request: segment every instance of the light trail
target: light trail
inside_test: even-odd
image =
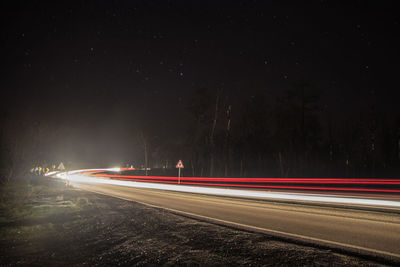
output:
[[[44,176],[51,176],[56,174],[57,173],[59,172],[57,171],[54,171],[46,173],[45,172]]]
[[[231,182],[241,182],[250,183],[259,182],[282,183],[314,183],[321,184],[325,183],[340,184],[387,184],[400,185],[400,180],[396,179],[351,179],[339,178],[335,179],[329,178],[234,178],[216,177],[218,178],[210,177],[180,177],[180,180],[195,181],[208,181]],[[106,177],[115,178],[132,178],[137,179],[137,178],[153,180],[153,179],[160,180],[178,180],[178,177],[152,176],[125,175],[97,174],[93,174],[92,176]]]
[[[234,178],[212,177],[181,177],[178,183],[178,177],[152,176],[138,176],[115,174],[97,174],[101,172],[119,172],[122,170],[133,170],[133,168],[111,168],[109,169],[89,169],[72,171],[70,174],[81,174],[86,173],[95,177],[107,177],[119,180],[160,183],[195,185],[207,186],[228,187],[275,189],[306,190],[340,191],[347,192],[351,191],[356,192],[379,193],[400,193],[400,189],[374,188],[337,187],[332,187],[326,186],[331,184],[342,185],[382,185],[380,186],[400,185],[400,179],[357,179],[335,178]],[[303,184],[300,186],[292,186],[286,184]],[[319,184],[319,186],[306,186],[309,184]],[[225,182],[223,183],[211,183],[213,182]]]
[[[361,198],[353,196],[328,195],[320,194],[287,193],[277,192],[270,192],[258,190],[247,190],[243,189],[207,187],[205,186],[211,186],[265,188],[309,189],[328,190],[358,191],[373,192],[400,192],[400,190],[392,189],[340,188],[288,186],[287,187],[266,185],[221,184],[219,183],[202,183],[188,182],[182,181],[178,186],[178,181],[172,181],[171,179],[177,179],[177,177],[143,176],[128,176],[130,179],[124,178],[115,179],[118,177],[126,177],[121,175],[93,174],[94,173],[112,171],[119,171],[115,168],[110,169],[75,170],[68,173],[57,173],[56,177],[63,179],[67,179],[72,182],[96,183],[117,185],[131,187],[153,189],[192,193],[229,196],[252,198],[288,200],[327,203],[334,203],[395,208],[400,208],[400,201],[366,198]],[[192,180],[199,179],[230,179],[228,178],[211,178],[183,177],[182,179]],[[273,180],[277,178],[248,178],[251,179],[262,179]],[[153,179],[159,179],[159,181],[154,180],[150,183],[148,179],[143,179],[142,177]],[[288,179],[283,179],[287,183],[288,180],[293,180],[293,177]],[[105,177],[110,177],[114,179],[103,179]],[[296,180],[306,180],[310,181],[309,178]],[[363,179],[371,181],[375,179]],[[200,186],[190,186],[192,185],[202,185]],[[240,178],[231,178],[232,179],[242,179]],[[140,177],[138,179],[131,177]],[[341,180],[339,179],[330,179],[333,180]]]
[[[357,188],[352,188],[330,187],[318,187],[296,186],[289,186],[259,185],[237,184],[206,183],[182,182],[174,181],[152,181],[157,183],[176,184],[198,185],[207,186],[239,187],[258,188],[262,188],[269,189],[267,188],[282,189],[288,189],[309,190],[313,190],[336,191],[351,191],[366,192],[389,193],[400,193],[400,190],[390,189],[379,189]],[[149,182],[149,180],[139,179],[125,179],[121,178],[115,180],[135,181],[142,182]],[[97,177],[102,177],[101,175]]]
[[[318,178],[313,179],[293,178],[289,179],[285,178],[230,178],[196,177],[180,177],[180,181],[200,181],[207,182],[211,181],[228,182],[256,183],[264,182],[265,183],[290,183],[313,184],[371,184],[400,185],[400,180],[390,180],[368,179],[316,179]],[[172,180],[170,181],[178,180],[178,177],[152,176],[138,176],[120,175],[98,174],[93,174],[92,176],[102,177],[119,178],[153,180]]]
[[[194,177],[180,177],[178,183],[178,177],[152,176],[139,176],[111,174],[92,174],[92,176],[99,177],[107,177],[120,180],[146,182],[163,183],[178,184],[227,187],[257,188],[274,189],[308,190],[339,191],[369,192],[370,193],[400,193],[400,189],[374,188],[336,187],[325,186],[330,184],[341,185],[379,185],[383,186],[394,185],[400,186],[400,180],[396,179],[361,179],[325,178],[258,178],[234,178]],[[292,186],[286,184],[303,184],[300,186]],[[213,182],[226,182],[224,183],[211,183]],[[309,184],[315,185],[313,186],[305,186]],[[260,183],[258,184],[250,184],[252,183]],[[314,186],[317,184],[321,186]]]
[[[67,172],[69,174],[87,173],[91,173],[108,172],[118,172],[122,170],[121,168],[105,168],[103,169],[89,169],[75,170]]]
[[[241,197],[267,199],[273,199],[288,200],[312,202],[329,203],[347,204],[369,206],[400,208],[400,201],[387,200],[364,198],[333,196],[318,194],[285,193],[277,192],[271,192],[248,190],[232,189],[222,188],[204,187],[180,185],[168,184],[135,182],[129,181],[115,180],[96,178],[95,179],[84,175],[68,175],[68,181],[75,182],[108,184],[131,187],[172,191],[192,193]]]

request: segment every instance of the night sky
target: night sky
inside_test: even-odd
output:
[[[261,93],[272,99],[297,82],[305,80],[321,91],[320,105],[340,117],[357,112],[362,105],[372,99],[378,109],[389,114],[400,114],[397,105],[399,97],[399,23],[395,1],[267,1],[243,1],[233,4],[229,1],[197,1],[194,5],[184,1],[68,1],[66,5],[52,1],[8,1],[2,4],[2,112],[6,112],[10,118],[36,122],[46,126],[49,131],[63,131],[63,138],[54,138],[54,154],[62,150],[69,156],[86,160],[102,153],[108,154],[103,162],[125,160],[132,155],[132,147],[125,146],[136,126],[147,124],[163,138],[179,138],[186,127],[185,105],[196,88],[208,88],[212,91],[222,90],[229,97],[249,97]],[[71,146],[61,145],[67,139]]]

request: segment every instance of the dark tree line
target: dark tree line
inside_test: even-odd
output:
[[[185,164],[185,176],[228,176],[253,177],[257,176],[296,177],[397,177],[400,170],[400,118],[377,112],[374,101],[367,103],[360,109],[349,114],[339,115],[321,106],[317,89],[306,83],[298,83],[278,97],[270,98],[261,93],[251,96],[244,94],[238,99],[226,96],[221,90],[216,92],[205,89],[196,89],[187,105],[187,111],[192,117],[183,143],[170,144],[168,149],[172,149],[174,153],[164,152],[162,158],[159,153],[153,158],[153,162],[175,162],[181,158]],[[164,165],[159,163],[158,167],[174,168],[174,164]]]
[[[196,89],[185,103],[185,110],[189,119],[181,136],[167,138],[163,135],[154,131],[153,125],[134,123],[135,127],[126,129],[131,137],[125,142],[137,157],[128,163],[134,162],[135,168],[152,169],[147,175],[156,174],[177,175],[175,167],[178,160],[182,160],[185,166],[183,176],[262,177],[398,177],[400,172],[400,115],[380,112],[374,103],[373,97],[361,107],[353,110],[350,114],[343,114],[340,110],[330,111],[321,104],[319,90],[304,82],[296,84],[290,89],[277,96],[273,96],[262,93],[250,95],[245,91],[238,91],[234,94],[220,90]],[[27,170],[33,166],[54,162],[67,161],[58,152],[76,149],[68,144],[68,126],[52,127],[44,122],[13,115],[2,110],[1,115],[0,147],[1,155],[0,168],[1,180],[7,180],[16,175],[16,171]],[[98,163],[93,163],[92,167],[98,167]],[[54,148],[54,144],[62,147]]]

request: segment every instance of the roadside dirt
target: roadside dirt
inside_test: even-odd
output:
[[[377,266],[382,264],[373,261],[328,250],[285,242],[262,234],[246,232],[195,220],[136,203],[65,187],[62,183],[47,181],[37,196],[29,201],[30,211],[40,209],[40,215],[29,215],[7,220],[8,213],[3,209],[0,214],[2,217],[0,233],[0,265],[5,266],[17,265],[74,266],[88,265],[93,266],[174,266],[178,265],[189,266],[294,266],[314,266]]]

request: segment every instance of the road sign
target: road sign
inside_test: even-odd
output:
[[[64,164],[61,162],[58,167],[57,169],[61,171],[64,170],[65,170]]]
[[[180,159],[176,166],[177,169],[178,167],[178,184],[180,184],[181,169],[185,167],[184,166],[181,160]]]
[[[176,166],[176,168],[184,168],[184,166],[181,160],[180,159]]]

